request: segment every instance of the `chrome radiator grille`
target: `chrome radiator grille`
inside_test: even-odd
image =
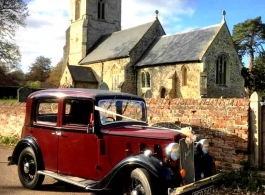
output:
[[[182,169],[185,169],[186,173],[186,178],[185,176],[183,180],[185,185],[188,184],[195,182],[195,176],[194,159],[194,145],[193,143],[188,145],[186,144],[185,139],[182,139],[179,141],[181,154],[180,157],[180,165]]]

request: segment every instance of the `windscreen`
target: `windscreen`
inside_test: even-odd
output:
[[[101,124],[115,123],[118,122],[127,122],[131,121],[138,122],[146,122],[146,109],[145,102],[136,100],[120,99],[105,99],[99,101],[99,106],[95,109],[99,111],[100,115]]]

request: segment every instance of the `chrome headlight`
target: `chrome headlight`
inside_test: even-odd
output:
[[[205,139],[201,139],[200,142],[199,140],[197,144],[200,144],[201,149],[204,154],[207,154],[209,149],[209,140]]]
[[[166,148],[165,150],[167,158],[170,158],[174,161],[178,160],[180,156],[180,147],[178,143],[170,143]]]

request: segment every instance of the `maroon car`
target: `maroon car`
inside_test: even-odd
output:
[[[18,168],[18,175],[23,187],[30,189],[37,189],[42,183],[46,175],[54,178],[83,188],[89,191],[100,191],[113,190],[117,194],[149,195],[153,194],[177,194],[190,193],[194,195],[212,194],[213,190],[212,182],[217,176],[215,172],[215,159],[208,153],[209,141],[204,139],[195,143],[195,138],[190,128],[176,129],[170,129],[157,126],[153,127],[148,126],[147,119],[147,111],[145,100],[139,96],[117,92],[101,90],[79,89],[52,89],[39,91],[31,94],[27,99],[25,121],[22,131],[21,139],[14,149],[12,156],[8,157],[9,165],[17,164]]]

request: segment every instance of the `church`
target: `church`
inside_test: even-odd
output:
[[[71,87],[100,89],[125,92],[127,93],[136,94],[145,98],[200,98],[204,97],[213,98],[227,97],[228,98],[237,98],[246,97],[244,86],[244,80],[241,74],[242,64],[233,43],[225,18],[225,12],[223,12],[221,23],[167,36],[158,18],[158,10],[154,14],[154,20],[148,23],[127,29],[121,30],[121,0],[71,0],[71,14],[70,25],[66,32],[66,43],[64,47],[64,59],[63,57],[64,70],[60,82],[60,88],[66,88]]]

